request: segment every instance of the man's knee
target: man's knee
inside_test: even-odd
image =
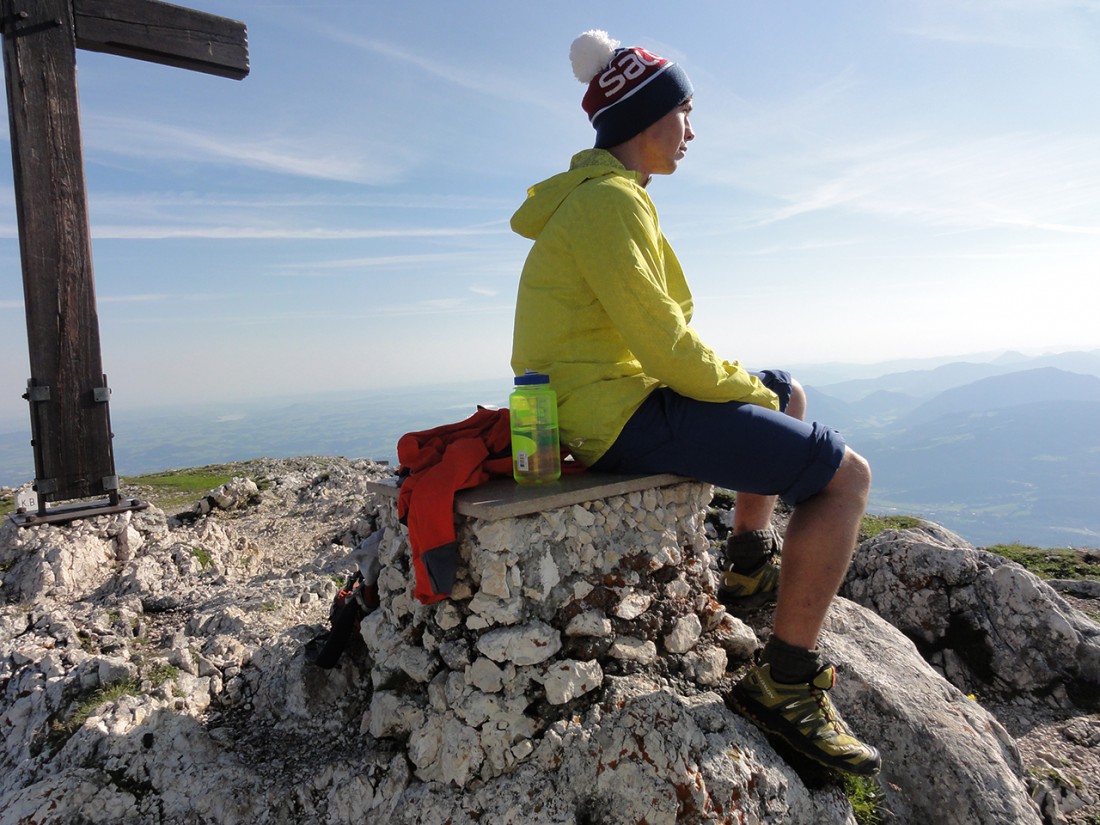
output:
[[[825,489],[857,496],[866,499],[869,494],[871,482],[871,471],[868,462],[860,455],[851,449],[847,448],[836,473]]]

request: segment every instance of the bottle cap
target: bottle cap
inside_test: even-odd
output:
[[[550,384],[550,379],[548,375],[540,373],[530,370],[526,370],[524,375],[516,376],[514,380],[515,386],[520,386],[546,384]]]

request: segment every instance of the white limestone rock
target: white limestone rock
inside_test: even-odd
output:
[[[653,641],[630,637],[618,637],[612,645],[609,652],[611,656],[617,659],[645,664],[651,663],[657,659],[656,646]]]
[[[1058,593],[1029,572],[999,556],[972,548],[965,541],[939,526],[885,533],[862,545],[852,562],[843,593],[871,608],[914,639],[935,649],[960,649],[952,673],[958,687],[966,692],[1015,691],[1059,693],[1059,688],[1094,694],[1100,691],[1100,627],[1072,609]]]
[[[484,752],[481,747],[478,732],[453,716],[445,721],[443,728],[443,741],[439,758],[441,781],[453,783],[460,788],[464,787],[471,779],[475,778],[484,758]]]
[[[424,724],[425,715],[423,709],[402,695],[392,691],[376,690],[371,699],[369,713],[365,718],[367,731],[377,739],[406,735]]]
[[[209,496],[220,509],[227,510],[237,509],[246,506],[259,492],[258,487],[255,482],[248,478],[235,477],[211,492]]]
[[[719,647],[707,645],[695,648],[685,655],[685,663],[689,677],[701,685],[710,687],[719,685],[725,677],[728,661],[726,651]]]
[[[650,593],[635,591],[629,591],[623,597],[613,611],[616,617],[627,620],[633,620],[649,609],[655,597]]]
[[[538,664],[555,655],[561,648],[561,640],[559,632],[551,626],[541,622],[534,622],[518,627],[500,628],[491,630],[480,637],[477,643],[478,652],[498,663],[509,662],[518,666]]]
[[[600,611],[591,610],[578,614],[571,619],[564,630],[565,635],[569,637],[578,637],[583,636],[599,638],[606,638],[612,634],[612,625],[610,619]]]
[[[685,653],[694,647],[702,634],[702,625],[697,614],[691,613],[677,619],[672,629],[663,639],[665,649],[670,653],[679,654]]]
[[[603,671],[597,660],[581,662],[570,659],[564,659],[556,662],[545,670],[543,682],[547,700],[551,705],[562,705],[601,686],[604,678]]]
[[[735,660],[746,660],[751,658],[760,645],[758,638],[754,630],[739,619],[729,614],[724,614],[714,634],[715,641]]]
[[[507,671],[488,658],[481,656],[465,669],[465,678],[468,683],[487,693],[499,692],[503,687],[506,679]]]
[[[1010,736],[991,714],[952,686],[925,663],[909,640],[884,620],[841,597],[831,606],[819,646],[831,661],[845,663],[833,692],[836,706],[857,735],[878,746],[883,756],[881,783],[886,795],[886,806],[902,821],[934,821],[948,825],[998,825],[1006,822],[1039,824],[1039,815],[1023,781],[1019,754]]]

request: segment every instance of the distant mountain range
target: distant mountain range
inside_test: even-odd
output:
[[[869,459],[874,474],[871,509],[919,514],[943,523],[978,545],[1018,541],[1047,546],[1100,546],[1100,353],[1086,352],[1029,358],[1016,354],[988,363],[953,363],[930,369],[885,374],[880,379],[860,379],[807,389],[813,417],[838,427],[856,450]]]
[[[1043,546],[1100,546],[1100,350],[1031,357],[1012,352],[984,361],[960,361],[922,366],[913,362],[873,366],[832,364],[796,370],[807,388],[811,417],[839,428],[853,447],[869,459],[873,473],[871,511],[922,515],[946,525],[979,546],[1016,541]],[[509,380],[367,393],[281,399],[258,399],[251,403],[169,410],[112,410],[117,468],[123,476],[262,457],[278,458],[305,455],[337,455],[396,461],[396,442],[403,433],[463,419],[479,404],[506,404]],[[33,479],[33,455],[26,430],[0,432],[0,485],[15,485]]]
[[[848,402],[857,402],[874,393],[896,393],[920,399],[927,399],[939,393],[984,379],[1027,370],[1050,368],[1066,372],[1100,377],[1100,350],[1084,352],[1069,352],[1030,357],[1017,353],[1007,353],[990,362],[973,362],[965,361],[951,362],[932,368],[890,372],[876,376],[824,384],[821,380],[808,379],[803,383],[812,383],[821,393]]]

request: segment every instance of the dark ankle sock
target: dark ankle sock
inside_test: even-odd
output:
[[[816,650],[809,650],[788,644],[773,634],[765,645],[760,662],[770,664],[772,677],[777,681],[791,684],[811,681],[822,666],[820,655]]]
[[[752,531],[735,535],[731,535],[727,541],[726,552],[726,559],[737,570],[743,572],[753,572],[769,557],[769,540],[771,536],[771,530],[761,531]]]

